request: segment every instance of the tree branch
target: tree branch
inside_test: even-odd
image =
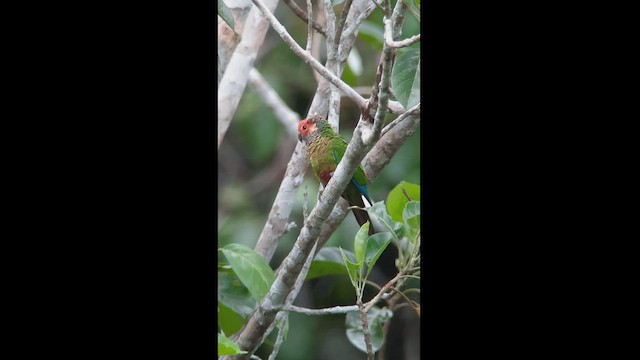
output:
[[[277,247],[278,240],[284,233],[295,199],[299,186],[302,184],[308,164],[306,152],[306,148],[302,142],[297,142],[296,146],[289,162],[284,176],[266,222],[255,247],[256,252],[265,258],[268,263],[270,261]]]
[[[287,306],[292,305],[297,295],[301,289],[312,262],[313,256],[309,255],[307,258],[295,282],[294,286],[292,290],[287,297],[284,305]],[[272,353],[269,358],[271,360],[275,360],[281,344],[284,331],[283,333],[284,326],[282,326],[278,334],[278,337]],[[313,247],[311,253],[312,255],[317,247],[317,241]],[[286,317],[286,312],[283,311],[276,316],[283,314],[282,317]]]
[[[340,90],[344,94],[354,101],[359,108],[363,108],[365,104],[365,99],[358,94],[355,90],[345,83],[338,77],[332,73],[306,51],[300,47],[286,30],[279,22],[272,13],[265,5],[262,0],[252,0],[256,6],[263,14],[271,24],[273,28],[281,37],[297,56],[298,56],[306,63]]]
[[[383,136],[400,122],[407,118],[410,115],[420,115],[420,113],[421,103],[418,103],[407,111],[399,116],[382,129],[381,134],[381,136]]]
[[[326,37],[326,32],[324,28],[314,20],[309,21],[309,16],[292,0],[282,0],[294,13],[296,15],[306,23],[310,24],[316,31]],[[311,14],[311,10],[309,13]]]
[[[282,124],[284,128],[293,139],[297,139],[297,132],[296,130],[297,124],[300,119],[300,115],[293,111],[288,106],[280,97],[277,93],[265,80],[257,69],[252,68],[249,74],[249,81],[266,106],[270,108],[276,117]]]
[[[336,77],[340,78],[342,73],[342,69],[338,70],[339,63],[337,58],[339,35],[336,34],[336,16],[330,0],[323,0],[327,32],[326,40],[327,56],[327,69],[336,75]],[[332,85],[330,88],[329,111],[328,110],[327,120],[332,127],[334,131],[339,132],[339,122],[341,93],[340,93],[339,89]]]
[[[394,48],[398,48],[407,47],[418,41],[420,41],[420,34],[415,35],[409,38],[399,41],[392,41],[389,36],[388,38],[385,31],[385,43],[390,47]]]
[[[238,358],[247,359],[254,352],[261,343],[261,339],[275,318],[276,314],[272,309],[283,304],[287,296],[293,288],[295,281],[300,273],[305,261],[316,245],[321,226],[328,217],[366,153],[366,147],[360,140],[360,122],[356,127],[351,141],[348,145],[344,155],[323,193],[322,198],[312,210],[293,247],[289,254],[284,260],[275,280],[271,288],[249,320],[238,334],[236,342],[240,348],[248,352]]]
[[[277,355],[283,342],[285,329],[286,329],[286,322],[288,321],[285,314],[285,316],[283,316],[283,322],[281,327],[280,327],[272,353],[269,355],[268,360],[276,360]]]
[[[276,249],[278,239],[282,236],[294,203],[297,192],[308,166],[308,161],[306,157],[306,147],[301,143],[297,143],[295,150],[287,166],[286,172],[274,201],[267,220],[254,249],[268,261],[270,261]],[[331,59],[327,61],[327,68],[332,70],[338,77],[342,73],[347,57],[340,54],[349,52],[356,40],[354,33],[358,26],[375,8],[369,0],[354,0],[351,10],[345,23],[346,27],[339,48],[338,59]],[[326,115],[328,111],[331,88],[330,83],[325,80],[320,82],[307,115]]]
[[[358,299],[357,304],[358,308],[359,308],[362,326],[364,338],[366,346],[367,354],[367,360],[374,360],[374,355],[368,326],[367,315],[365,308],[360,299]]]
[[[243,94],[247,83],[249,73],[252,68],[258,52],[264,40],[268,28],[268,24],[258,9],[252,8],[249,13],[245,22],[241,40],[236,47],[223,74],[218,87],[218,149],[224,137]],[[278,0],[265,0],[268,2],[262,4],[266,10],[275,9]]]
[[[313,18],[312,1],[310,0],[306,0],[308,13],[309,13],[309,19],[310,17],[312,21],[308,22],[307,35],[307,44],[305,50],[311,54],[313,33],[312,28],[312,26]]]
[[[357,305],[345,306],[337,306],[328,308],[318,309],[312,309],[304,308],[292,305],[280,307],[280,310],[299,313],[312,316],[328,315],[335,314],[345,314],[351,312],[355,312],[359,311],[358,307]]]
[[[391,160],[395,154],[405,142],[415,131],[420,120],[419,116],[411,114],[406,116],[405,120],[401,122],[381,136],[362,162],[363,169],[370,182],[374,181],[381,171]],[[319,250],[327,242],[338,226],[344,219],[348,213],[347,209],[348,205],[347,201],[341,200],[332,212],[327,221],[323,224],[319,238]]]

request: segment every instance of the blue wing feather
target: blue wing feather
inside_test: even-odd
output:
[[[373,203],[370,198],[366,187],[365,184],[360,184],[356,181],[354,177],[351,177],[351,182],[367,200],[372,206],[374,204]],[[337,165],[341,159],[342,158],[339,158],[337,153],[334,148],[332,152],[333,157],[336,163]]]

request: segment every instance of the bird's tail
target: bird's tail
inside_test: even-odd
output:
[[[368,220],[369,224],[369,229],[368,234],[369,236],[375,234],[376,232],[373,225],[370,220],[370,218],[367,211],[362,210],[353,208],[352,210],[357,221],[360,226],[364,225]]]
[[[369,224],[369,228],[368,235],[372,235],[378,232],[371,221],[368,212],[363,210],[353,208],[352,210],[357,221],[360,226],[364,225],[368,220]],[[369,200],[364,196],[360,195],[355,200],[357,206],[363,208],[372,206]]]

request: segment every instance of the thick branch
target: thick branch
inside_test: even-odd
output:
[[[327,34],[326,38],[327,58],[327,69],[336,75],[339,79],[343,71],[336,72],[339,62],[338,64],[337,57],[339,36],[336,36],[336,16],[330,0],[323,0],[324,10],[326,21]],[[341,96],[339,89],[334,86],[330,86],[330,90],[329,109],[327,117],[328,122],[337,133],[339,130],[339,112]]]
[[[301,183],[308,165],[308,161],[306,157],[306,148],[299,142],[287,166],[286,173],[272,206],[266,223],[261,233],[255,248],[266,260],[270,261],[276,249],[278,240],[282,235],[292,209],[298,189]],[[367,17],[374,8],[370,0],[354,0],[346,22],[346,28],[339,47],[338,59],[328,59],[326,67],[339,77],[342,73],[348,56],[342,56],[341,53],[348,53],[356,41],[356,37],[352,35],[359,24]],[[325,116],[328,112],[331,89],[330,83],[323,79],[319,84],[307,115],[320,115]]]
[[[251,2],[246,0],[224,0],[225,3],[231,11],[234,22],[234,28],[232,29],[222,18],[218,17],[218,42],[217,46],[218,64],[218,86],[227,66],[228,62],[241,38],[245,23],[249,13],[253,6]]]
[[[312,46],[313,33],[312,28],[312,22],[308,22],[307,35],[307,44],[305,50],[311,54]],[[308,13],[310,18],[313,19],[312,1],[310,0],[306,0]]]
[[[343,157],[323,193],[322,199],[314,207],[301,231],[293,248],[283,262],[280,270],[270,290],[239,334],[236,341],[240,348],[249,352],[240,358],[248,358],[257,348],[263,335],[277,316],[275,311],[265,309],[272,309],[283,304],[286,297],[291,291],[306,259],[312,251],[320,232],[321,225],[329,216],[331,211],[343,192],[360,162],[366,153],[366,147],[360,140],[360,126],[357,126]]]
[[[234,52],[220,81],[218,89],[218,149],[224,137],[243,94],[247,83],[250,70],[252,69],[258,52],[264,40],[268,27],[268,23],[261,14],[258,9],[252,7],[246,20],[240,42],[236,47]],[[267,3],[262,4],[266,10],[275,9],[278,0],[266,0]]]
[[[363,169],[366,174],[369,181],[374,181],[381,171],[391,160],[395,154],[405,142],[415,131],[420,120],[419,115],[407,115],[404,121],[397,123],[397,125],[381,136],[362,162]],[[328,241],[330,237],[344,219],[348,213],[347,209],[348,205],[346,201],[341,200],[332,212],[327,221],[323,224],[319,240],[319,250]]]
[[[266,262],[270,261],[277,247],[278,239],[284,234],[299,186],[302,184],[308,164],[306,152],[306,148],[302,142],[297,142],[295,149],[287,166],[286,171],[271,209],[269,213],[267,221],[260,235],[255,248],[256,252],[265,258]]]
[[[312,262],[313,256],[309,255],[307,258],[304,265],[301,270],[295,282],[294,287],[287,297],[285,302],[285,306],[291,306],[298,294],[301,289]],[[276,357],[283,339],[284,331],[284,326],[282,326],[279,332],[274,349],[272,353],[268,359],[275,360]],[[311,252],[311,254],[315,253],[315,249],[317,248],[317,242],[316,242]],[[284,314],[286,312],[281,312]]]

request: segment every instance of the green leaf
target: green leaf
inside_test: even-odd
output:
[[[308,280],[328,275],[347,275],[347,271],[341,255],[341,249],[334,247],[323,247],[318,253],[312,262],[307,275],[305,279]],[[345,253],[352,258],[356,257],[351,251],[344,250]]]
[[[403,0],[408,6],[411,12],[416,18],[419,22],[420,20],[420,11],[419,7],[418,7],[420,4],[420,0]],[[417,4],[418,6],[416,6],[416,2]]]
[[[240,349],[237,344],[223,335],[218,332],[218,356],[227,355],[245,354],[247,352]]]
[[[420,59],[417,64],[415,76],[413,81],[413,85],[410,92],[409,99],[407,100],[407,104],[406,109],[407,109],[411,108],[416,105],[420,102]]]
[[[410,98],[419,99],[419,77],[418,67],[420,60],[420,50],[411,48],[397,56],[395,64],[392,71],[391,80],[392,87],[398,101],[407,109],[409,108],[408,101]],[[418,94],[412,94],[412,90],[418,92]],[[416,90],[415,83],[418,80],[418,85]],[[417,80],[416,81],[416,74],[418,75]]]
[[[358,264],[362,264],[367,244],[367,240],[369,236],[368,233],[369,226],[369,222],[367,222],[361,226],[355,237],[354,244],[354,249],[356,261]]]
[[[341,247],[340,249],[341,255],[351,282],[354,288],[358,291],[359,273],[360,265],[356,263],[351,262],[347,257],[343,251]]]
[[[218,4],[217,11],[218,15],[228,24],[231,29],[235,31],[234,28],[234,21],[233,16],[231,11],[224,2],[223,0],[218,0]]]
[[[375,217],[377,221],[383,228],[379,229],[375,228],[379,232],[383,232],[387,231],[392,233],[397,239],[401,238],[403,230],[403,224],[400,222],[394,222],[390,217],[386,210],[385,203],[381,201],[374,204],[370,207],[366,209],[370,216],[371,217]]]
[[[412,200],[420,200],[420,185],[409,183],[405,181],[402,181],[390,191],[387,197],[386,204],[387,210],[392,220],[398,222],[402,222],[403,218],[402,214],[405,207],[409,200],[402,190],[403,188]]]
[[[245,318],[250,315],[257,305],[256,300],[251,295],[248,289],[244,286],[235,273],[231,272],[219,272],[217,281],[218,297],[218,301],[231,309],[236,313]]]
[[[275,279],[275,274],[264,259],[252,249],[244,245],[233,243],[221,248],[222,253],[225,255],[229,263],[240,280],[250,292],[254,299],[258,300],[264,297],[268,292]]]
[[[380,233],[377,233],[369,237],[366,248],[365,258],[364,260],[367,265],[367,269],[366,278],[369,275],[378,259],[392,240],[392,235],[388,232],[384,232]]]
[[[222,302],[218,301],[218,323],[223,332],[230,335],[234,334],[241,329],[245,322],[245,319],[237,313],[228,307],[223,304]]]
[[[420,201],[412,201],[407,203],[403,212],[403,217],[405,229],[405,233],[411,242],[414,243],[421,228],[420,219],[421,219],[420,210]]]
[[[384,343],[385,339],[384,333],[382,328],[385,322],[393,316],[393,312],[388,309],[382,309],[373,306],[367,314],[367,318],[368,328],[371,340],[372,346],[374,352],[378,351]],[[365,353],[367,352],[362,327],[360,312],[351,312],[346,315],[345,323],[346,327],[346,335],[350,342],[358,349]]]

